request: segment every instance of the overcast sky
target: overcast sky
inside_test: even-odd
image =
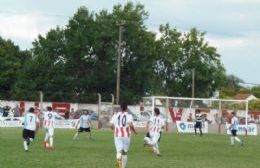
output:
[[[149,29],[156,32],[160,24],[169,23],[172,27],[176,27],[179,31],[187,31],[191,28],[195,26],[198,30],[207,32],[206,39],[211,45],[216,47],[228,74],[232,74],[237,76],[247,82],[260,84],[260,0],[138,0],[132,2],[139,2],[145,5],[145,9],[149,12],[149,18],[145,23]],[[0,0],[0,36],[10,39],[22,49],[28,49],[32,47],[31,42],[40,34],[44,35],[51,28],[55,28],[57,25],[62,26],[66,25],[68,21],[80,6],[85,5],[90,11],[97,12],[103,9],[111,10],[114,5],[120,3],[125,4],[128,0]]]

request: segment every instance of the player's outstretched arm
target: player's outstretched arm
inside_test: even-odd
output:
[[[137,134],[137,131],[136,131],[132,122],[130,122],[129,125],[131,130],[136,134]]]

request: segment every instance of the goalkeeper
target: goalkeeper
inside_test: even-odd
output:
[[[90,119],[89,114],[90,113],[86,110],[84,110],[82,115],[80,117],[77,124],[76,123],[76,128],[78,128],[79,126],[79,128],[73,137],[73,140],[79,139],[78,138],[79,133],[85,132],[84,131],[89,133],[89,139],[92,140],[93,140],[91,132],[91,129],[93,126]]]

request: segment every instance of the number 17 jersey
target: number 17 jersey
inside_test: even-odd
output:
[[[114,114],[110,122],[110,123],[114,125],[114,136],[117,137],[130,137],[131,134],[130,127],[129,123],[132,123],[133,121],[132,115],[127,113],[128,112],[119,112],[115,114]]]

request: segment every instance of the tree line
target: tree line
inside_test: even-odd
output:
[[[149,14],[145,9],[144,4],[128,2],[124,5],[120,4],[115,5],[112,11],[102,10],[96,13],[90,11],[84,6],[80,7],[64,27],[57,27],[48,31],[45,36],[39,35],[34,41],[31,49],[23,51],[10,40],[6,40],[0,37],[0,99],[25,100],[39,100],[38,92],[43,91],[45,100],[52,101],[85,102],[96,102],[97,98],[97,93],[101,93],[105,100],[109,100],[111,94],[116,94],[116,82],[118,46],[118,23],[124,21],[122,34],[121,53],[121,63],[120,100],[129,100],[129,103],[138,103],[143,96],[158,95],[191,97],[192,87],[192,71],[195,70],[195,97],[211,97],[215,91],[224,87],[228,78],[221,60],[221,56],[217,53],[217,49],[209,44],[205,39],[205,32],[200,31],[195,28],[191,28],[188,32],[182,32],[166,23],[159,26],[159,35],[154,32],[150,31],[144,23],[148,18]]]

